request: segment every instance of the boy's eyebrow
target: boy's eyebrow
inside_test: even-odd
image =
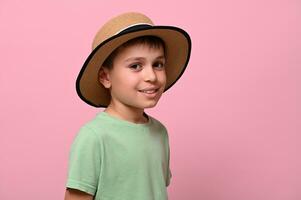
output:
[[[124,61],[137,60],[143,60],[146,58],[142,57],[132,57],[127,59]],[[156,58],[154,59],[165,59],[165,56],[163,55],[161,55]]]

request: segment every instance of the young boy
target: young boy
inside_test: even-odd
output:
[[[155,26],[149,18],[140,13],[131,12],[122,14],[111,19],[99,30],[94,39],[92,52],[86,61],[77,79],[76,86],[78,94],[83,101],[95,107],[106,107],[104,111],[97,113],[95,118],[83,125],[77,135],[71,147],[69,162],[69,167],[65,200],[86,199],[109,200],[164,200],[168,199],[166,187],[170,184],[170,180],[172,176],[169,166],[170,156],[168,134],[167,130],[161,122],[144,112],[144,108],[152,108],[157,104],[162,94],[176,82],[184,72],[190,57],[191,41],[189,35],[182,29],[170,26]]]

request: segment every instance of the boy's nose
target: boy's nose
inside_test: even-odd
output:
[[[144,79],[145,81],[149,81],[153,82],[157,80],[157,76],[152,66],[147,66],[149,67],[145,67],[144,70]]]

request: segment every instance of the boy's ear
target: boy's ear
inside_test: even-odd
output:
[[[99,82],[102,83],[105,88],[109,89],[111,87],[111,83],[110,79],[109,70],[106,68],[105,68],[102,66],[99,71],[98,78],[99,76]]]

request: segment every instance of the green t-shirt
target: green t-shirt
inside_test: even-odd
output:
[[[167,130],[163,124],[148,114],[148,122],[143,124],[138,124],[117,118],[103,111],[96,114],[95,118],[85,124],[81,127],[72,144],[69,159],[69,167],[66,187],[80,190],[93,195],[96,200],[167,200],[168,197],[166,188],[169,184],[172,176],[169,164],[170,150]]]

